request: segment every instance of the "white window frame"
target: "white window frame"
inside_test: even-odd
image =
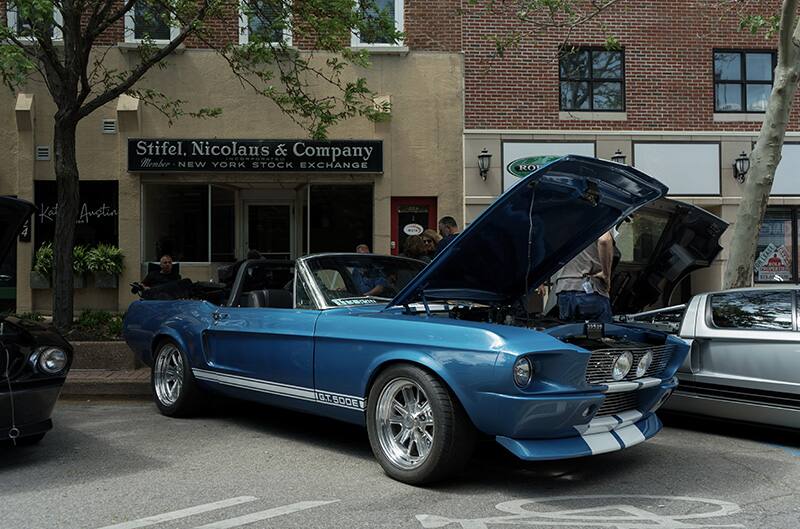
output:
[[[139,39],[135,38],[135,4],[125,15],[124,42],[129,43],[140,43],[144,42],[144,39]],[[180,33],[180,28],[170,24],[170,39],[151,39],[152,42],[158,44],[163,44],[168,43],[177,38]]]
[[[63,18],[59,9],[54,6],[54,23],[53,32],[51,36],[51,41],[59,41],[63,40],[62,30],[59,26],[63,25]],[[7,24],[8,27],[16,31],[17,27],[17,11],[10,2],[6,4]],[[33,37],[26,36],[24,37],[20,37],[21,40],[28,41],[34,40]]]
[[[351,34],[351,47],[387,48],[395,48],[404,46],[404,42],[401,40],[395,43],[374,43],[362,42],[359,35],[355,30]],[[404,0],[394,0],[395,8],[395,29],[399,32],[404,32]]]
[[[246,1],[242,0],[240,3],[239,16],[239,45],[245,45],[249,43],[249,18],[245,13]],[[287,24],[283,31],[283,42],[271,42],[268,44],[292,46],[292,34],[290,24]]]

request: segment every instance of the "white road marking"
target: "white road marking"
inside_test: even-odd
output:
[[[331,501],[305,501],[279,507],[212,523],[195,528],[196,529],[229,529],[280,516],[316,507],[338,502],[340,500],[333,500]]]
[[[152,526],[161,523],[188,517],[193,515],[221,509],[249,502],[256,501],[258,498],[251,496],[240,496],[216,502],[204,504],[179,510],[156,515],[131,521],[103,527],[99,529],[135,529]]]

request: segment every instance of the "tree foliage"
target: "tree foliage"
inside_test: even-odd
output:
[[[186,43],[197,43],[220,54],[242,86],[271,100],[314,138],[324,138],[333,124],[358,115],[376,121],[386,115],[384,108],[376,108],[364,78],[353,73],[368,65],[368,53],[349,48],[352,33],[374,41],[394,44],[403,36],[395,30],[393,17],[371,0],[245,0],[242,5],[239,0],[9,0],[9,25],[0,25],[0,77],[5,85],[15,91],[32,82],[43,82],[58,109],[54,117],[54,163],[58,192],[59,215],[56,220],[55,247],[54,323],[63,329],[71,324],[73,311],[72,249],[79,202],[76,132],[78,122],[125,93],[164,115],[170,121],[182,117],[210,118],[220,115],[221,108],[189,108],[190,101],[173,98],[159,88],[145,85],[142,78],[153,69],[169,69],[171,54]],[[135,57],[126,68],[109,59],[109,53],[117,47],[107,44],[109,35],[116,35],[119,27],[125,27],[126,41],[134,41]],[[260,23],[251,25],[247,43],[223,42],[215,35],[216,28],[236,26],[239,15]],[[287,42],[273,37],[286,31],[303,44],[302,49],[289,46]],[[138,30],[131,30],[125,20],[133,19]]]

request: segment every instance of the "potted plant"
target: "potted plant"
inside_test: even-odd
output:
[[[96,288],[118,288],[118,277],[121,273],[123,269],[123,260],[124,256],[121,250],[114,245],[100,244],[94,248],[90,249],[87,255],[87,260],[88,270],[94,274]]]
[[[36,251],[34,257],[33,269],[30,273],[30,285],[31,289],[47,289],[51,287],[51,279],[53,267],[54,252],[52,243],[48,242],[41,245]]]
[[[88,270],[88,257],[89,247],[82,245],[76,245],[73,249],[73,264],[74,288],[84,288],[85,284],[85,275]]]

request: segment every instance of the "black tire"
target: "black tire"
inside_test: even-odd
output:
[[[413,485],[422,485],[445,479],[464,467],[471,455],[474,448],[476,435],[475,429],[458,400],[438,378],[421,368],[408,364],[398,364],[390,367],[379,374],[370,389],[367,407],[367,428],[372,451],[387,475],[399,481]],[[384,435],[384,443],[391,443],[386,436],[386,427],[379,426],[378,409],[380,399],[385,390],[384,403],[393,389],[406,381],[414,382],[424,393],[424,397],[430,405],[433,421],[433,439],[426,457],[413,468],[406,468],[394,462],[382,443],[380,435]]]
[[[155,404],[163,415],[171,417],[189,417],[197,414],[202,407],[203,401],[202,391],[198,387],[186,354],[173,340],[164,339],[157,345],[153,361],[153,366],[151,370],[151,388]],[[169,362],[170,358],[174,359],[176,354],[180,357],[182,364],[180,375],[180,385],[176,394],[169,395],[167,388],[162,385],[165,383],[162,366],[162,362]]]

